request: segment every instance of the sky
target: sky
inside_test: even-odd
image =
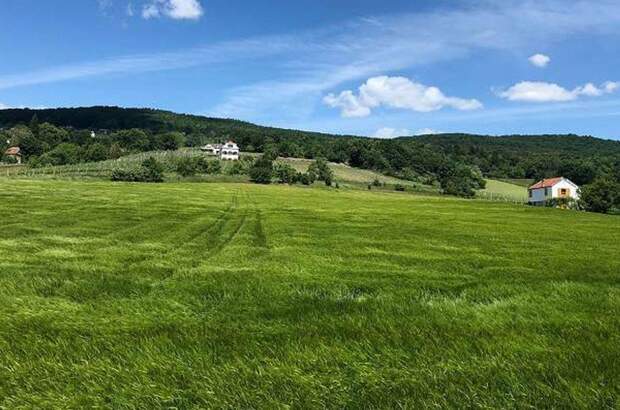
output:
[[[159,108],[183,113],[239,119],[270,126],[387,138],[428,133],[460,132],[496,135],[515,134],[572,133],[620,140],[620,0],[294,0],[57,0],[1,0],[0,11],[0,108],[23,107],[66,107],[104,105]]]

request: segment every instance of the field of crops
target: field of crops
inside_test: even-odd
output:
[[[521,203],[526,203],[528,199],[527,188],[523,186],[512,183],[496,180],[486,179],[486,188],[478,192],[477,197],[485,199]]]
[[[620,217],[520,206],[498,202],[363,191],[241,184],[134,184],[0,178],[0,408],[189,408],[397,408],[551,408],[617,408],[620,387]]]

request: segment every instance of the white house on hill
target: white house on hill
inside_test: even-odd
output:
[[[579,186],[578,186],[568,179],[563,177],[556,177],[554,178],[544,179],[529,187],[528,189],[529,203],[535,205],[544,205],[546,201],[553,199],[569,198],[575,200],[579,200]]]
[[[208,144],[200,148],[209,155],[216,156],[223,160],[232,160],[234,161],[239,160],[240,153],[240,149],[236,143],[232,141],[228,141],[227,143],[223,144]]]

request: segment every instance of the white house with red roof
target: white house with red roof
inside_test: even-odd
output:
[[[563,177],[556,177],[554,178],[544,179],[529,187],[528,190],[530,204],[539,205],[544,205],[546,201],[553,199],[560,199],[564,198],[578,200],[580,196],[579,193],[579,186],[578,186],[568,179]]]

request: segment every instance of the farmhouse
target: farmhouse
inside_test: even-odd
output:
[[[5,151],[5,155],[9,157],[13,158],[17,161],[18,165],[22,163],[22,156],[20,147],[10,147]]]
[[[208,144],[200,148],[209,155],[216,156],[223,160],[232,160],[234,161],[239,160],[240,150],[237,144],[233,141],[229,141],[224,144]]]
[[[556,177],[554,178],[544,179],[529,187],[528,189],[529,199],[529,203],[535,205],[544,205],[546,201],[554,199],[570,199],[579,200],[579,187],[567,178],[561,177]]]

